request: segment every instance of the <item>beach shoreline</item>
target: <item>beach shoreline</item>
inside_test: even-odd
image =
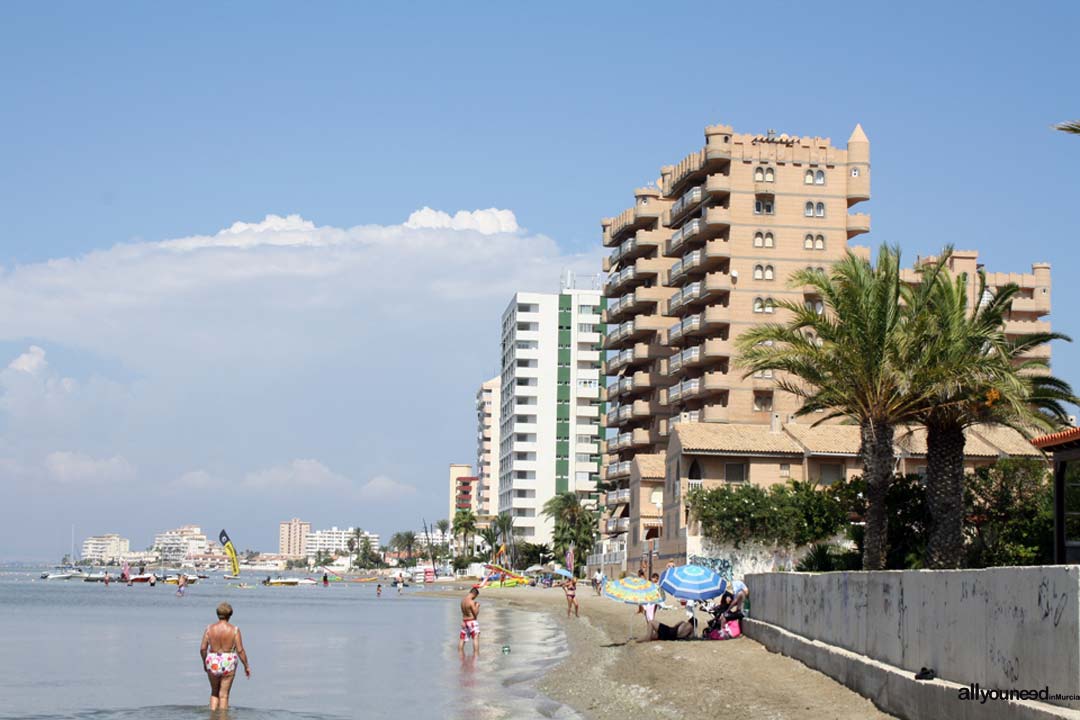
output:
[[[683,718],[732,713],[761,718],[836,718],[840,720],[883,719],[893,717],[879,711],[869,700],[795,660],[771,652],[747,637],[730,641],[638,642],[645,634],[645,622],[632,608],[595,595],[587,585],[579,585],[580,618],[567,618],[564,594],[557,588],[485,588],[481,593],[480,602],[490,601],[521,610],[546,613],[557,623],[566,638],[568,654],[541,677],[536,688],[544,695],[590,720],[621,720],[628,716],[648,718]],[[421,591],[426,595],[458,600],[471,585],[465,583]],[[683,610],[660,611],[659,620],[672,625],[683,618]]]

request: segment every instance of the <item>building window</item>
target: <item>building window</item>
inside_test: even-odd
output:
[[[814,241],[814,248],[818,250],[825,250],[825,238],[821,235],[817,235]]]
[[[767,265],[764,269],[764,280],[774,280],[774,270],[773,266]]]
[[[764,275],[763,267],[760,265],[756,265],[753,271],[753,275],[754,279],[759,280],[763,279]]]
[[[804,184],[813,184],[814,180],[814,174],[812,170],[806,170],[804,177]]]
[[[772,233],[766,233],[764,240],[766,248],[774,248],[774,237]]]
[[[818,185],[825,185],[825,173],[821,170],[817,170],[814,175],[814,183]]]
[[[765,299],[764,304],[764,312],[770,314],[774,312],[775,306],[774,300],[770,297]]]
[[[765,173],[764,168],[758,166],[754,171],[754,182],[760,182],[764,181],[765,177]]]
[[[817,202],[815,210],[815,215],[818,217],[825,217],[825,206],[823,202]]]
[[[775,176],[773,168],[770,167],[765,169],[765,172],[764,176],[765,182],[770,182],[770,183],[775,181]]]
[[[851,176],[854,177],[858,177],[859,175],[859,169],[854,167],[852,168],[851,169]]]
[[[753,313],[760,313],[764,312],[764,304],[763,299],[759,297],[754,299],[753,304]]]
[[[812,217],[814,213],[814,206],[813,202],[808,201],[805,205],[804,210],[804,215],[807,217]]]
[[[814,239],[813,235],[807,234],[804,239],[804,249],[814,249]],[[807,206],[809,209],[809,202]]]
[[[829,463],[820,465],[820,482],[824,485],[830,485],[842,480],[844,473],[842,464],[834,463]]]
[[[782,478],[790,478],[790,463],[781,463],[779,467],[779,476]]]
[[[759,232],[754,234],[753,243],[754,247],[759,248],[764,247],[764,237],[762,233]]]
[[[772,393],[754,393],[753,406],[754,411],[765,412],[771,412],[772,408]]]
[[[755,371],[754,376],[755,378],[764,379],[769,379],[773,378],[773,370],[769,369]]]
[[[755,201],[754,210],[755,214],[763,214],[770,215],[774,214],[774,208],[773,201],[769,200],[757,199]]]
[[[725,481],[731,483],[744,483],[746,480],[746,465],[743,463],[725,463]]]

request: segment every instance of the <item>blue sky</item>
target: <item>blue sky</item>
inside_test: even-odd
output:
[[[445,515],[445,464],[473,459],[472,392],[497,364],[497,318],[513,289],[554,289],[560,268],[596,268],[600,218],[627,207],[631,190],[702,144],[703,125],[723,121],[742,131],[823,135],[841,144],[859,121],[872,141],[874,231],[863,243],[896,242],[911,259],[948,243],[979,250],[989,269],[1021,271],[1037,260],[1054,264],[1054,327],[1075,335],[1074,241],[1078,217],[1080,139],[1050,131],[1051,123],[1080,116],[1074,33],[1080,14],[1076,3],[815,4],[560,4],[471,6],[248,3],[161,5],[24,4],[0,9],[0,368],[0,419],[0,483],[1,557],[51,557],[66,547],[69,524],[87,533],[119,530],[144,545],[154,529],[180,523],[227,524],[239,544],[272,548],[276,521],[298,513],[321,525],[356,523],[386,533]],[[447,212],[510,209],[516,222],[492,230],[493,214],[465,216],[455,229],[430,218],[402,224],[423,206]],[[1077,349],[1057,347],[1057,372],[1080,384]],[[42,529],[33,542],[23,538],[31,523]]]

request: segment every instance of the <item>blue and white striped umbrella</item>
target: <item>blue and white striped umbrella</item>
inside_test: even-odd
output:
[[[695,565],[687,565],[667,569],[660,580],[660,587],[666,592],[679,599],[694,600],[707,600],[722,595],[726,589],[726,580],[718,573],[708,568]]]

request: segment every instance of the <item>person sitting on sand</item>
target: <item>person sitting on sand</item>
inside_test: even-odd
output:
[[[691,639],[694,635],[694,624],[689,620],[683,620],[673,627],[654,620],[650,625],[650,640],[660,640],[662,641]]]
[[[244,647],[240,630],[229,622],[234,610],[228,602],[222,602],[216,609],[218,622],[206,628],[200,648],[200,655],[210,683],[211,693],[209,706],[211,710],[227,709],[231,687],[234,679],[238,660],[243,663],[246,676],[250,678],[251,670]]]
[[[737,580],[732,583],[730,590],[733,596],[733,598],[727,610],[727,614],[743,613],[743,607],[744,603],[749,597],[749,592],[748,588],[742,580]]]
[[[478,616],[480,608],[477,599],[479,592],[478,588],[471,588],[466,596],[461,602],[462,624],[459,636],[459,654],[464,654],[464,646],[467,638],[472,640],[474,654],[478,654],[479,648],[479,633]]]
[[[569,617],[572,609],[576,618],[579,616],[579,609],[578,602],[576,598],[576,578],[572,577],[563,583],[563,587],[567,602],[567,617]]]

